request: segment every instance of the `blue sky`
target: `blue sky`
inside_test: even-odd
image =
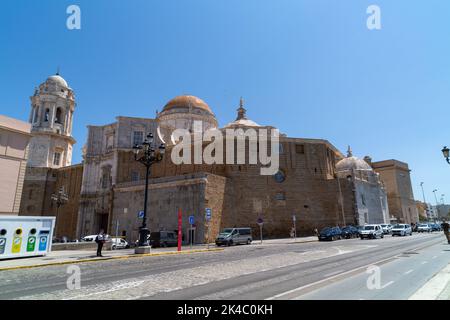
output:
[[[440,151],[443,145],[450,145],[450,1],[440,0],[397,1],[387,0],[244,0],[132,0],[128,1],[106,0],[67,1],[63,0],[2,0],[0,14],[0,113],[24,120],[29,118],[29,98],[35,88],[60,66],[62,75],[76,92],[78,106],[75,113],[73,134],[78,142],[74,148],[74,163],[81,162],[81,149],[86,140],[87,125],[99,125],[113,122],[117,115],[152,117],[174,96],[189,93],[204,99],[211,107],[222,125],[234,120],[240,95],[244,97],[249,118],[259,123],[274,125],[289,136],[327,139],[343,152],[350,143],[356,156],[371,155],[374,161],[394,158],[410,163],[415,198],[423,200],[419,184],[423,180],[427,199],[434,204],[433,188],[450,200],[450,167],[444,161]],[[366,8],[374,3],[381,8],[382,30],[369,31],[366,26]],[[81,30],[67,30],[66,25],[66,8],[72,4],[80,5],[82,15]]]

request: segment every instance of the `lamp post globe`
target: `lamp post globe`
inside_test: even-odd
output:
[[[441,150],[443,154],[444,157],[449,164],[450,164],[450,149],[446,146],[444,146],[442,150]]]

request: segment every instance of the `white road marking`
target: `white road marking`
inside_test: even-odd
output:
[[[379,264],[385,261],[388,261],[392,259],[392,258],[393,257],[381,260],[374,263],[369,264],[338,274],[306,285],[290,290],[281,293],[265,299],[263,300],[273,300],[292,293],[297,292],[309,287],[325,282],[329,281],[340,276],[341,276],[352,273],[358,270],[367,268],[367,267]],[[293,298],[296,299],[301,296],[300,294],[300,296]]]
[[[423,261],[421,264],[423,265],[428,263],[428,261]]]
[[[449,280],[450,270],[450,265],[449,265],[434,275],[434,277],[430,280],[415,293],[409,297],[409,300],[435,300],[441,293],[446,287]]]
[[[393,281],[391,281],[387,283],[380,288],[383,289],[389,286],[395,282]]]
[[[409,274],[415,270],[411,269],[406,272],[403,274],[405,275]]]
[[[437,257],[438,256],[433,256],[432,259],[436,259]]]
[[[324,277],[329,277],[335,275],[344,271],[345,270],[340,270],[327,274],[325,274]]]

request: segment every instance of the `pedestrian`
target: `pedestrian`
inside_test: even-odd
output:
[[[315,228],[314,231],[315,236],[319,236],[319,233],[317,228]]]
[[[97,257],[103,257],[102,254],[102,249],[103,245],[106,241],[106,236],[103,229],[101,229],[95,240],[95,241],[97,244]]]
[[[449,228],[450,226],[444,219],[441,225],[442,228],[447,239],[448,243],[449,245],[450,243],[450,239]]]
[[[295,229],[293,226],[290,231],[290,237],[293,238],[295,237]]]

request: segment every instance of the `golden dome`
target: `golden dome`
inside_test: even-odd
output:
[[[171,109],[179,107],[187,107],[187,108],[191,107],[195,108],[202,109],[212,114],[212,112],[210,108],[207,104],[206,102],[199,98],[191,95],[181,95],[183,96],[178,96],[169,101],[164,107],[162,111],[162,112],[171,110]]]

